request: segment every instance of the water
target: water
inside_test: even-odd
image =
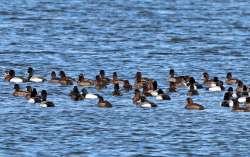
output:
[[[2,74],[6,69],[15,69],[19,75],[24,75],[29,65],[35,68],[36,74],[48,78],[51,71],[65,70],[69,76],[75,77],[81,72],[85,74],[87,78],[93,79],[100,69],[104,69],[110,78],[113,72],[117,71],[120,78],[126,78],[132,82],[136,71],[141,71],[143,75],[157,80],[161,88],[167,89],[167,73],[170,68],[174,68],[179,75],[193,75],[199,82],[203,72],[207,71],[212,76],[218,76],[221,80],[225,79],[226,72],[231,71],[235,77],[239,78],[249,84],[250,38],[250,7],[247,0],[212,0],[208,1],[200,0],[167,0],[130,0],[124,1],[120,0],[110,1],[73,0],[69,1],[63,0],[2,0],[0,4],[0,69]],[[203,104],[208,110],[200,112],[183,110],[187,89],[181,89],[176,93],[170,95],[173,100],[160,102],[149,98],[158,104],[159,108],[147,110],[138,108],[133,105],[131,99],[133,92],[123,93],[123,97],[111,97],[112,87],[99,91],[89,87],[88,91],[101,94],[114,105],[112,109],[98,109],[96,100],[87,100],[73,103],[67,95],[73,87],[48,84],[30,84],[39,90],[48,89],[49,99],[55,102],[56,108],[41,108],[36,105],[28,104],[25,99],[12,96],[13,85],[1,80],[0,103],[0,156],[126,156],[130,157],[149,156],[248,156],[250,144],[248,140],[250,136],[250,130],[249,113],[233,113],[219,105],[224,93],[209,93],[204,90],[200,90],[200,95],[193,98],[195,102]]]

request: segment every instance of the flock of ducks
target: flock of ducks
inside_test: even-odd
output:
[[[168,94],[168,93],[177,92],[177,88],[188,88],[186,103],[185,108],[191,110],[203,110],[206,108],[199,104],[193,102],[191,97],[199,94],[198,90],[202,88],[212,92],[218,92],[225,91],[223,100],[221,104],[222,107],[228,107],[235,112],[250,112],[250,88],[246,85],[241,80],[233,78],[231,71],[227,73],[225,83],[230,86],[226,91],[224,84],[217,76],[210,80],[208,72],[203,72],[203,83],[198,83],[192,76],[176,76],[174,69],[170,69],[168,78],[169,84],[169,88],[166,90],[159,88],[156,80],[144,77],[142,77],[142,72],[137,72],[135,76],[134,85],[130,84],[129,80],[125,80],[119,79],[116,72],[113,73],[112,79],[106,77],[104,70],[100,70],[98,75],[96,75],[95,80],[86,79],[83,73],[76,78],[68,77],[64,71],[59,71],[59,78],[54,70],[52,71],[49,80],[42,77],[34,76],[34,69],[30,66],[27,71],[27,77],[20,77],[16,75],[14,70],[7,70],[4,75],[4,80],[14,83],[14,89],[13,96],[18,96],[25,97],[29,103],[38,103],[42,107],[55,107],[54,102],[47,100],[47,91],[43,89],[40,93],[34,88],[28,85],[26,90],[22,90],[19,84],[27,82],[41,83],[46,81],[50,83],[66,85],[73,85],[73,89],[68,94],[71,99],[75,101],[80,101],[86,99],[98,99],[98,107],[109,108],[113,105],[98,94],[88,93],[86,88],[94,86],[99,90],[110,84],[113,84],[114,89],[112,93],[113,96],[122,96],[121,85],[125,92],[127,92],[134,90],[134,95],[132,99],[133,103],[138,106],[144,108],[152,108],[158,105],[148,100],[147,97],[155,97],[156,100],[172,100]],[[236,85],[236,89],[234,91],[232,85]],[[79,86],[84,88],[79,91]]]

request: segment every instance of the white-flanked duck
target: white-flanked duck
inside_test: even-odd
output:
[[[46,79],[42,77],[37,76],[33,76],[34,72],[34,69],[31,67],[29,67],[27,71],[28,75],[28,81],[32,82],[39,83],[46,81]]]
[[[92,93],[88,93],[88,92],[84,87],[81,91],[81,94],[84,99],[96,99],[99,97],[97,95]]]

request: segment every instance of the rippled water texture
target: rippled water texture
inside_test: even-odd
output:
[[[37,74],[48,78],[51,71],[65,70],[68,75],[74,77],[81,72],[85,74],[87,78],[93,79],[100,69],[105,69],[109,77],[116,70],[119,77],[128,79],[132,82],[136,71],[141,71],[143,75],[157,80],[161,88],[168,88],[167,78],[169,69],[174,68],[179,75],[192,75],[200,82],[202,72],[207,71],[212,76],[217,76],[224,80],[226,72],[230,71],[237,77],[249,84],[250,42],[250,6],[248,0],[144,0],[116,0],[112,1],[106,0],[98,1],[88,0],[0,0],[0,69],[2,74],[6,69],[15,69],[19,75],[24,75],[28,66],[33,66]],[[122,97],[111,97],[112,86],[100,91],[90,88],[88,90],[102,95],[114,105],[112,109],[98,109],[96,100],[88,100],[77,102],[72,102],[67,95],[73,86],[66,86],[47,84],[30,84],[39,90],[48,89],[49,99],[55,102],[56,108],[42,108],[36,105],[28,104],[25,99],[12,97],[13,85],[0,80],[0,156],[108,156],[126,156],[130,157],[151,156],[249,156],[250,152],[250,130],[249,113],[233,113],[219,105],[224,93],[209,93],[204,90],[200,90],[200,96],[194,97],[194,101],[202,104],[208,109],[201,112],[183,110],[187,89],[181,89],[175,94],[171,94],[172,101],[159,102],[152,98],[151,100],[158,104],[159,108],[147,110],[135,107],[131,100],[133,92],[124,93]]]

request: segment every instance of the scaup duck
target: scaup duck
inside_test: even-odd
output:
[[[196,90],[198,89],[196,89],[194,84],[191,84],[189,88],[190,88],[187,94],[189,96],[199,95],[198,91]]]
[[[143,108],[153,108],[158,106],[154,103],[146,99],[146,97],[142,96],[139,104],[137,105]]]
[[[214,86],[207,89],[210,91],[214,91],[212,92],[221,91],[225,90],[224,85],[223,87],[223,82],[221,81],[217,82],[216,81],[216,86]]]
[[[120,84],[124,81],[119,79],[118,78],[117,72],[113,72],[113,74],[112,78],[111,83],[115,84],[119,83],[117,84]]]
[[[26,91],[21,90],[19,85],[17,84],[15,84],[14,87],[15,91],[14,89],[13,96],[22,96],[26,97],[28,94],[28,92]]]
[[[41,102],[40,106],[43,107],[55,107],[55,105],[52,101],[48,101],[47,98],[47,91],[46,90],[42,90],[41,95]]]
[[[119,87],[119,83],[115,83],[117,84],[114,84],[114,90],[112,94],[114,96],[122,96],[122,95],[119,89],[121,89]]]
[[[84,87],[81,91],[81,94],[84,99],[96,99],[99,97],[95,94],[89,93],[88,92]]]
[[[73,80],[71,78],[67,77],[64,71],[60,71],[60,81],[59,82],[64,85],[73,85]]]
[[[102,108],[112,108],[112,104],[109,102],[105,100],[104,99],[102,96],[98,96],[99,99],[98,106]]]
[[[41,103],[41,96],[38,95],[36,88],[33,88],[29,98],[28,97],[28,102],[31,103]]]
[[[222,107],[233,107],[233,103],[232,98],[233,100],[232,95],[232,93],[228,92],[227,91],[224,95],[224,98],[221,104]]]
[[[27,79],[24,78],[19,76],[15,76],[15,71],[14,70],[10,70],[8,74],[8,75],[5,76],[5,80],[7,80],[13,83],[22,83],[27,82]]]
[[[237,83],[238,80],[233,78],[232,73],[230,72],[228,72],[226,76],[226,81],[225,82],[229,85],[231,85]]]
[[[60,83],[60,78],[58,78],[55,71],[52,71],[50,75],[51,77],[49,81],[47,82],[52,83]]]
[[[46,81],[46,79],[41,77],[35,76],[33,76],[34,72],[34,69],[31,67],[29,67],[27,71],[28,75],[28,81],[32,82],[39,83]]]
[[[73,89],[69,94],[69,96],[70,96],[72,100],[77,101],[84,99],[83,98],[83,97],[79,91],[77,86],[74,86]]]
[[[204,110],[205,109],[202,105],[195,103],[192,102],[194,101],[190,98],[187,98],[186,100],[186,104],[185,109],[192,110]]]
[[[249,109],[244,107],[240,107],[239,103],[235,98],[233,101],[233,105],[232,112],[250,112],[250,110]]]
[[[214,80],[210,80],[209,78],[209,74],[206,72],[204,72],[203,75],[203,84],[208,87],[210,88],[216,86],[216,82]]]
[[[132,85],[130,85],[129,80],[124,80],[123,87],[125,90],[125,91],[129,92],[128,91],[132,90],[133,86],[132,88]]]
[[[78,78],[77,83],[78,85],[83,86],[93,86],[94,85],[94,81],[92,80],[85,79],[84,75],[81,73]]]
[[[110,83],[110,79],[105,76],[105,71],[104,70],[100,70],[99,73],[100,78],[103,83],[105,84],[109,84]]]
[[[106,83],[103,81],[101,79],[99,75],[96,75],[95,85],[96,89],[99,89],[97,90],[104,88],[106,88]]]
[[[158,89],[157,93],[158,91],[156,98],[156,100],[171,100],[170,96],[164,93],[162,89]]]
[[[133,98],[132,99],[134,104],[138,104],[137,105],[141,103],[141,99],[142,95],[139,89],[135,89]]]

